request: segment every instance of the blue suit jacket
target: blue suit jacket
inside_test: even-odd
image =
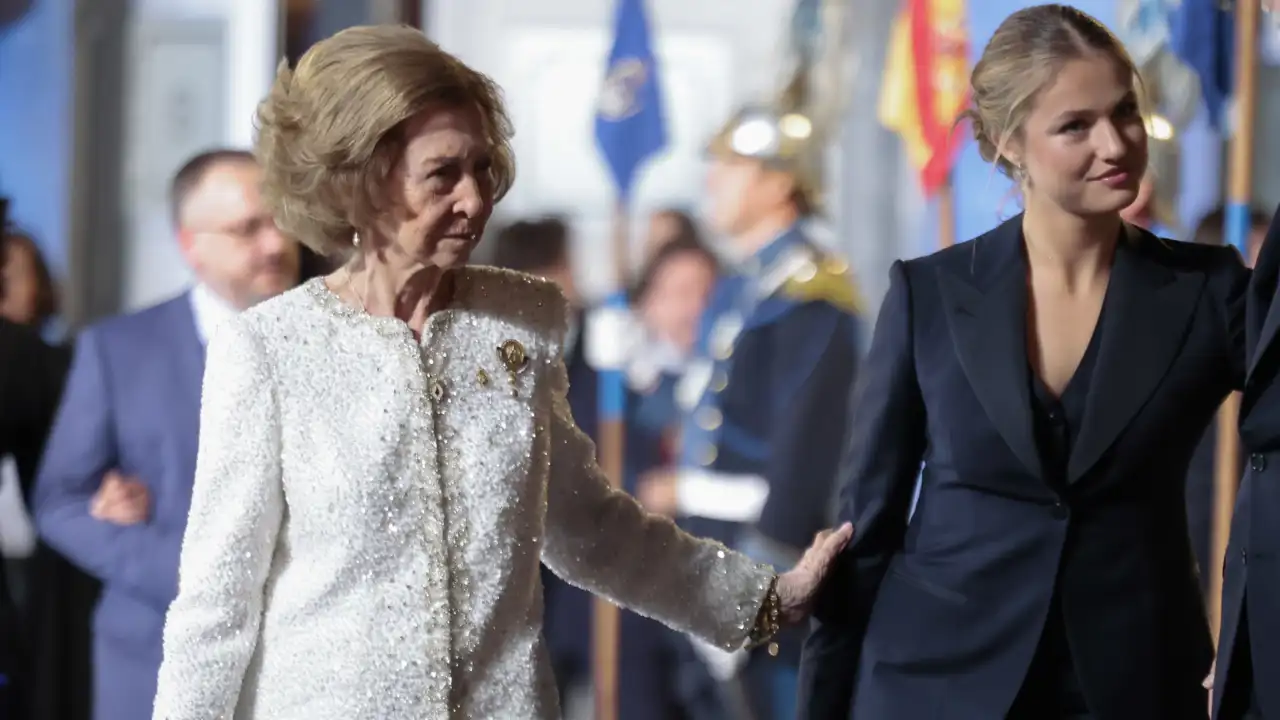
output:
[[[35,500],[38,528],[48,543],[81,568],[103,581],[103,593],[94,617],[95,720],[136,720],[150,717],[162,647],[162,633],[166,609],[176,593],[180,548],[188,512],[196,459],[204,348],[197,334],[189,295],[184,295],[160,305],[90,327],[80,334],[66,387],[38,476]],[[104,474],[113,468],[138,478],[149,487],[152,504],[148,522],[133,526],[118,526],[91,518],[88,505]]]
[[[1212,648],[1188,538],[1182,483],[1195,446],[1225,396],[1243,382],[1243,297],[1249,274],[1232,250],[1161,240],[1142,230],[1118,247],[1099,328],[1098,354],[1080,433],[1072,448],[1065,480],[1044,469],[1033,432],[1026,336],[1027,274],[1020,215],[982,237],[921,259],[896,263],[858,384],[843,469],[841,519],[854,522],[857,535],[836,562],[815,609],[816,626],[803,651],[800,717],[825,720],[850,717],[955,720],[1005,717],[1026,675],[1056,594],[1086,702],[1097,720],[1200,720],[1207,700],[1199,684],[1210,664]],[[922,486],[914,515],[907,513],[923,461]]]

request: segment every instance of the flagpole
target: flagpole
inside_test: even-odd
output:
[[[618,678],[620,635],[620,619],[618,607],[606,599],[596,596],[593,603],[592,644],[595,720],[616,720],[618,713]],[[625,444],[625,384],[620,370],[604,370],[600,378],[600,404],[602,412],[599,424],[598,463],[613,487],[621,490],[624,470]],[[630,278],[630,215],[626,201],[620,197],[614,207],[612,230],[615,282],[615,290],[607,302],[611,310],[625,311],[627,307],[626,289]]]
[[[938,214],[939,244],[942,249],[949,248],[957,242],[956,211],[953,182],[953,172],[949,171],[945,179],[938,189],[936,195]]]
[[[1235,3],[1235,59],[1234,106],[1231,110],[1231,141],[1228,196],[1225,233],[1226,240],[1247,256],[1253,174],[1253,162],[1256,101],[1257,41],[1261,0],[1245,0]],[[1222,571],[1240,476],[1240,442],[1237,428],[1240,402],[1240,393],[1231,393],[1219,411],[1215,479],[1212,550],[1209,593],[1211,626],[1216,644],[1220,627],[1221,613]]]

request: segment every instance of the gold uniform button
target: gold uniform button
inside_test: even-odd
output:
[[[707,407],[699,411],[698,420],[699,426],[706,430],[715,430],[722,424],[722,414],[717,408]]]
[[[721,392],[728,386],[728,379],[727,374],[723,371],[717,371],[713,377],[712,386],[712,390],[717,393]]]
[[[702,465],[708,466],[715,462],[718,456],[718,451],[716,447],[712,445],[707,445],[703,452]]]

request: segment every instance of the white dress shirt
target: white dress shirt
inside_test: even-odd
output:
[[[206,345],[216,330],[228,320],[234,317],[240,313],[232,305],[212,291],[207,285],[197,284],[190,291],[190,297],[198,338]]]

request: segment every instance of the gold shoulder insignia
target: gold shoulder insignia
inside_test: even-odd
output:
[[[782,290],[783,295],[802,302],[823,301],[851,314],[861,314],[864,306],[848,263],[842,259],[830,256],[817,258],[812,263],[806,263],[789,277],[784,284]]]

